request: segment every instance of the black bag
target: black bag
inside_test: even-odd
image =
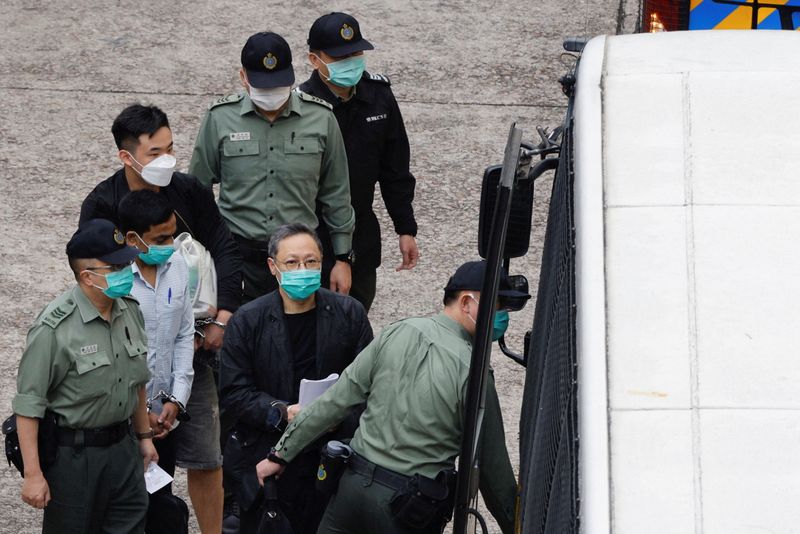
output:
[[[38,443],[40,468],[44,474],[56,460],[58,452],[58,423],[57,416],[54,412],[46,411],[44,417],[40,419],[38,433]],[[9,466],[13,464],[24,478],[24,466],[17,429],[16,414],[13,414],[2,423],[2,432],[5,437],[5,453]]]
[[[188,534],[189,509],[186,503],[179,497],[168,492],[157,492],[149,496],[149,505],[145,528],[145,534]]]
[[[454,499],[453,483],[455,480],[454,471],[441,471],[435,480],[418,474],[409,478],[404,487],[397,490],[389,504],[392,515],[399,525],[415,530],[441,529],[451,517]]]

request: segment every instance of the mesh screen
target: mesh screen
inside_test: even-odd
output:
[[[524,534],[542,533],[565,534],[578,532],[579,501],[578,490],[578,452],[576,378],[573,197],[571,106],[567,113],[567,125],[561,151],[561,158],[553,184],[529,354],[520,425],[520,441],[521,527]]]

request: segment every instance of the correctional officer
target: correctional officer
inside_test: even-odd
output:
[[[25,467],[22,500],[37,508],[44,508],[43,533],[143,533],[148,500],[142,468],[157,459],[146,409],[145,385],[148,380],[147,344],[143,318],[136,301],[128,296],[133,278],[130,264],[140,251],[125,245],[124,235],[109,221],[95,218],[83,224],[67,244],[66,251],[77,284],[47,305],[28,332],[27,345],[19,366],[17,389],[12,405],[17,418],[20,444]],[[39,422],[47,410],[56,414],[59,426],[57,459],[51,466],[40,466],[37,443]]]
[[[415,513],[392,512],[388,503],[396,494],[402,499],[412,475],[426,476],[431,487],[452,468],[460,447],[472,347],[486,262],[467,262],[459,268],[445,287],[443,312],[431,318],[411,318],[387,326],[342,374],[339,380],[319,399],[296,416],[268,457],[257,465],[258,480],[280,473],[283,465],[297,458],[306,446],[345,416],[350,408],[366,401],[366,407],[351,444],[354,453],[340,482],[337,492],[326,511],[318,533],[372,533],[442,532],[452,500],[432,516],[428,528],[414,529],[402,525],[414,519]],[[505,444],[504,432],[494,380],[490,373],[486,395],[481,447],[481,490],[488,507],[506,534],[513,532],[516,485]],[[504,308],[507,298],[524,299],[528,296],[512,290],[503,275],[499,293],[499,305]],[[494,340],[504,333],[508,317],[505,308],[495,312]]]
[[[319,204],[322,222],[330,233],[336,262],[330,273],[330,289],[347,294],[351,283],[350,264],[354,215],[351,207],[346,155],[339,128],[328,103],[313,96],[291,90],[295,79],[289,46],[279,34],[264,32],[250,36],[242,50],[240,76],[245,92],[222,97],[212,104],[200,127],[189,171],[207,185],[220,183],[219,207],[242,251],[243,256],[244,300],[248,301],[277,288],[277,282],[267,268],[269,236],[281,225],[299,221],[313,228],[320,224],[314,209]]]
[[[416,240],[417,227],[412,206],[416,181],[409,169],[409,144],[400,110],[386,76],[366,72],[364,51],[373,49],[373,45],[362,37],[358,21],[348,14],[335,12],[319,17],[311,27],[308,38],[309,60],[314,70],[310,78],[299,87],[302,91],[320,98],[331,104],[341,130],[348,158],[351,197],[356,219],[353,240],[354,263],[352,269],[352,285],[350,295],[358,299],[368,311],[376,293],[376,270],[381,262],[381,241],[380,226],[373,209],[376,182],[380,184],[381,195],[398,235],[402,260],[395,270],[415,268],[419,255]],[[324,245],[329,246],[324,228],[320,231]]]

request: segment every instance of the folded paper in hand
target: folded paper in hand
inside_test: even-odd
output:
[[[301,379],[299,397],[299,404],[304,407],[309,405],[320,396],[339,379],[339,374],[333,373],[324,379],[316,380]]]
[[[147,492],[151,494],[154,493],[168,484],[173,481],[173,477],[171,476],[154,462],[150,462],[147,469],[144,474]]]

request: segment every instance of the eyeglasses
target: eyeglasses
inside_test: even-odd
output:
[[[125,264],[116,264],[104,266],[85,267],[85,270],[95,271],[100,270],[107,270],[117,272],[129,267],[132,263],[127,263]]]
[[[286,270],[292,271],[300,269],[301,266],[303,266],[307,269],[312,270],[320,270],[322,264],[321,260],[315,259],[310,259],[303,261],[296,260],[292,259],[284,262],[277,260],[273,258],[274,262],[285,266]]]

